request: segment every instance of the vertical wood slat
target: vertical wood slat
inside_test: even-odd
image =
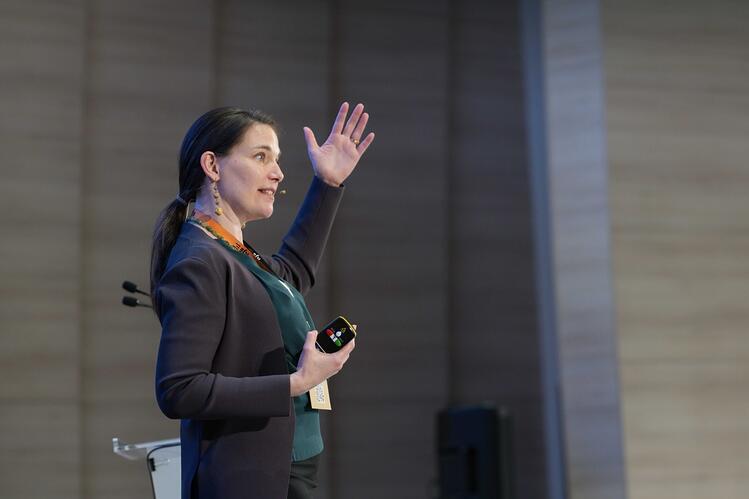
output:
[[[455,403],[475,405],[487,402],[507,409],[512,413],[515,445],[512,453],[517,497],[546,497],[543,420],[538,331],[534,281],[532,220],[523,87],[520,15],[517,2],[455,2],[453,50],[455,54],[450,68],[454,81],[451,99],[454,134],[448,138],[454,150],[450,173],[449,194],[452,198],[451,253],[450,264],[454,278],[448,291],[453,313],[449,355],[453,363],[451,374]]]
[[[565,2],[543,1],[545,74],[544,78],[547,118],[549,192],[559,362],[569,494],[581,498],[626,498],[620,414],[616,342],[610,265],[606,154],[601,39],[598,0],[572,0]]]
[[[334,286],[338,288],[334,305],[360,323],[360,340],[345,373],[333,379],[330,387],[338,403],[333,421],[336,440],[332,458],[336,498],[426,497],[435,472],[434,449],[434,415],[446,402],[446,367],[443,361],[446,342],[444,243],[447,237],[443,199],[447,168],[446,146],[447,4],[443,2],[378,3],[340,2],[338,46],[339,89],[352,103],[364,101],[372,115],[371,127],[378,135],[363,164],[349,182],[346,202],[339,218]]]
[[[83,217],[84,247],[84,313],[82,326],[83,418],[83,464],[85,497],[146,497],[152,493],[144,463],[129,463],[112,453],[111,438],[117,436],[130,443],[179,436],[178,422],[167,420],[156,407],[153,384],[154,362],[160,331],[157,319],[148,309],[130,309],[120,305],[122,279],[131,279],[147,290],[151,232],[157,214],[178,193],[177,168],[180,140],[193,120],[211,106],[213,95],[213,39],[212,4],[200,1],[159,3],[158,9],[146,1],[125,2],[98,0],[90,1],[89,69]]]
[[[0,249],[0,363],[5,371],[0,384],[0,478],[4,497],[43,498],[47,497],[78,498],[81,491],[80,475],[79,336],[80,312],[80,199],[81,115],[84,9],[81,2],[34,2],[11,1],[0,4],[0,141],[3,151],[3,179],[0,183],[0,204],[6,223]]]

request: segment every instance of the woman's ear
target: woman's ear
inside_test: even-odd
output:
[[[218,163],[215,153],[210,151],[206,151],[202,153],[200,159],[200,163],[203,170],[206,176],[212,181],[218,181],[220,177]]]

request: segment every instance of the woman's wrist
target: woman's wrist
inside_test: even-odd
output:
[[[290,384],[290,391],[291,397],[295,397],[301,395],[309,390],[307,390],[299,372],[298,371],[293,373],[289,376]]]
[[[316,173],[315,175],[319,180],[328,185],[334,188],[340,188],[343,184],[343,182],[338,182],[334,180],[328,179],[321,176]]]

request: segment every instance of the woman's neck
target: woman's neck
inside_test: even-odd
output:
[[[195,205],[195,209],[200,211],[205,214],[218,223],[223,227],[239,241],[243,242],[242,225],[232,210],[227,206],[222,206],[222,215],[216,215],[213,201],[207,202],[207,200],[199,196],[196,200]]]

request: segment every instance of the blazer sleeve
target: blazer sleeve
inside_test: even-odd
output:
[[[156,367],[156,394],[159,407],[167,417],[196,420],[288,416],[290,405],[289,375],[275,375],[252,377],[228,377],[211,371],[213,360],[223,334],[226,310],[226,280],[215,267],[202,259],[192,256],[177,262],[163,276],[156,291],[157,313],[163,326]]]
[[[284,238],[280,250],[269,259],[265,258],[274,270],[281,278],[294,285],[304,295],[314,284],[316,271],[321,260],[345,187],[334,187],[327,184],[315,176],[292,226]]]

